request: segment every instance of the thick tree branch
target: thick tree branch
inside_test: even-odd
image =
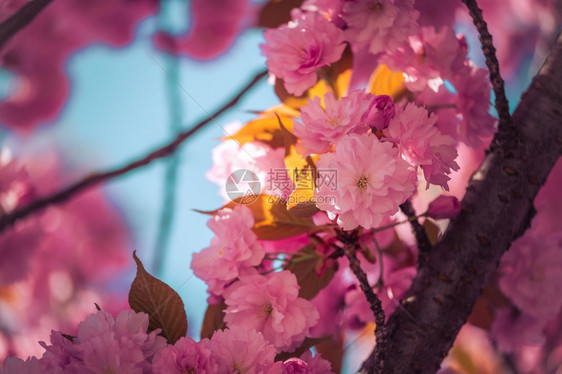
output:
[[[103,172],[93,173],[84,178],[53,194],[39,199],[21,208],[15,210],[8,214],[0,216],[0,232],[13,224],[17,221],[52,205],[61,203],[92,187],[101,183],[125,174],[131,171],[147,165],[158,159],[166,157],[174,153],[182,143],[193,135],[217,117],[236,105],[244,95],[262,79],[267,75],[267,71],[262,71],[254,76],[250,82],[244,87],[231,99],[219,109],[211,115],[188,130],[179,134],[173,141],[123,166],[114,168]]]
[[[26,26],[49,4],[54,0],[34,0],[29,2],[17,11],[17,12],[0,24],[0,49],[2,48],[6,41],[10,39],[13,35]]]
[[[416,276],[402,304],[405,308],[398,308],[387,323],[388,345],[376,349],[384,349],[384,373],[435,373],[451,347],[459,330],[466,321],[485,284],[499,263],[501,257],[515,239],[522,235],[529,226],[534,213],[533,201],[562,151],[562,68],[562,35],[554,49],[524,95],[513,115],[513,122],[522,141],[514,143],[497,143],[498,147],[492,148],[470,182],[461,205],[463,210],[449,225],[440,242],[432,248],[426,263],[419,268]],[[365,368],[375,368],[379,353],[373,352],[365,364]],[[516,144],[509,152],[505,152],[504,144]],[[507,136],[500,128],[497,136]]]

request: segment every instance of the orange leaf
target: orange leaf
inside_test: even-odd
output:
[[[159,334],[165,337],[169,344],[174,344],[177,340],[186,335],[188,325],[183,303],[179,295],[170,287],[165,283],[152,276],[145,270],[143,265],[136,255],[135,250],[133,257],[137,265],[137,273],[129,292],[128,299],[130,307],[136,312],[143,312],[149,314],[149,332],[159,328],[163,331]]]
[[[392,97],[395,101],[398,100],[407,93],[407,89],[403,85],[405,79],[402,72],[395,72],[389,69],[386,65],[383,64],[378,66],[371,76],[369,84],[369,92],[376,95],[387,95]]]

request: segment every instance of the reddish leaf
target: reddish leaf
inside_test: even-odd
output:
[[[323,257],[315,252],[312,246],[307,246],[300,250],[293,259],[285,268],[295,274],[300,288],[298,296],[309,300],[315,297],[319,291],[326,287],[332,279],[337,269],[337,262],[334,262],[334,265],[326,268],[320,276],[316,273],[317,265],[323,262]]]
[[[306,351],[312,347],[327,340],[331,339],[331,335],[327,337],[317,338],[306,338],[301,345],[295,351],[291,352],[281,352],[275,356],[275,361],[284,361],[290,358],[295,357],[299,357]]]
[[[340,333],[340,336],[335,336],[316,345],[316,350],[322,357],[330,362],[334,373],[340,373],[342,366],[344,352],[344,348],[343,339]]]
[[[291,17],[290,13],[293,8],[299,8],[304,0],[271,0],[267,3],[266,3],[259,13],[256,27],[260,27],[275,28],[290,21]]]
[[[201,338],[211,338],[214,332],[226,328],[226,324],[224,322],[224,310],[226,309],[226,305],[224,301],[219,304],[213,305],[209,305],[205,313],[205,314],[201,331]]]
[[[137,274],[131,286],[128,297],[130,307],[136,312],[143,312],[149,314],[149,332],[157,329],[161,329],[161,335],[166,338],[169,344],[173,344],[180,338],[185,336],[187,332],[187,320],[183,302],[177,292],[175,291],[165,283],[152,276],[145,270],[143,265],[136,255],[135,250],[133,257],[137,265]]]

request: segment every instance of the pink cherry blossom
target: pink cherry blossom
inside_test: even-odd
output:
[[[460,140],[472,147],[477,147],[482,143],[481,139],[493,135],[496,130],[495,125],[496,120],[489,114],[491,85],[489,81],[487,70],[474,67],[473,66],[467,74],[458,75],[454,77],[452,81],[458,93],[458,100],[456,104],[457,109],[463,117],[459,129]]]
[[[395,115],[395,106],[393,100],[390,96],[386,95],[378,95],[371,101],[369,109],[366,115],[365,120],[369,127],[376,130],[382,130],[389,126],[390,121]]]
[[[230,174],[238,170],[244,169],[249,170],[258,176],[261,186],[262,193],[281,196],[289,196],[293,188],[293,184],[286,170],[284,159],[285,148],[280,148],[274,149],[268,145],[259,141],[246,143],[241,146],[234,140],[225,140],[212,150],[213,167],[205,174],[208,179],[221,187],[220,193],[225,200],[230,200],[224,187]]]
[[[424,27],[419,29],[418,34],[409,36],[407,44],[393,52],[382,57],[381,61],[389,66],[392,70],[403,71],[406,79],[405,86],[410,90],[416,92],[423,91],[427,86],[436,92],[444,80],[451,79],[456,75],[467,74],[468,67],[465,65],[468,47],[464,37],[458,38],[451,27],[444,27],[437,31],[432,27]]]
[[[237,325],[224,330],[217,330],[207,344],[209,349],[222,360],[222,364],[226,367],[225,373],[251,373],[260,374],[265,373],[268,369],[273,364],[276,352],[275,347],[265,339],[262,333]]]
[[[263,276],[258,274],[240,277],[240,280],[227,288],[224,293],[225,301],[227,305],[225,312],[225,321],[229,327],[240,326],[249,330],[254,329],[262,333],[265,339],[273,344],[278,351],[291,351],[298,347],[318,320],[318,312],[312,303],[298,296],[299,288],[295,275],[286,270]]]
[[[562,299],[558,296],[562,291],[562,283],[560,279],[562,272],[562,234],[554,233],[547,235],[538,234],[529,230],[524,236],[513,243],[511,248],[504,256],[500,265],[501,275],[499,282],[501,290],[526,314],[544,319],[552,318],[559,312],[562,306]]]
[[[527,314],[523,314],[509,308],[498,309],[495,313],[494,320],[490,333],[491,337],[496,343],[501,351],[507,353],[512,353],[518,351],[523,345],[538,345],[544,343],[545,337],[543,331],[548,321],[543,319],[532,316]]]
[[[314,85],[318,79],[318,70],[339,60],[345,48],[343,32],[319,13],[308,13],[294,12],[293,21],[276,29],[266,30],[264,34],[267,43],[261,46],[263,53],[267,58],[267,64],[269,71],[277,77],[283,80],[287,91],[298,96],[302,95],[306,90]]]
[[[322,358],[321,358],[320,354],[313,356],[309,349],[300,356],[300,358],[294,357],[290,358],[283,362],[277,362],[268,370],[268,374],[333,374],[330,363]]]
[[[207,283],[209,292],[215,295],[222,295],[225,286],[238,277],[243,270],[259,265],[264,256],[264,250],[257,240],[257,236],[253,232],[254,218],[252,212],[248,207],[240,205],[232,209],[226,208],[219,211],[209,220],[208,226],[215,234],[209,247],[193,255],[191,266],[195,275]]]
[[[437,118],[433,113],[429,115],[425,109],[409,102],[403,110],[399,109],[396,115],[391,121],[389,126],[384,132],[386,137],[397,145],[403,158],[415,167],[421,166],[427,183],[427,188],[431,184],[439,185],[448,191],[448,174],[459,169],[458,165],[455,161],[457,155],[455,139],[448,135],[443,135],[435,125]]]
[[[356,50],[366,48],[370,53],[375,54],[386,51],[393,51],[402,43],[406,41],[408,36],[416,32],[418,13],[414,8],[414,0],[353,0],[345,2],[342,18],[346,23],[348,27],[345,32],[346,38]]]
[[[69,339],[58,332],[51,333],[51,345],[41,344],[47,351],[42,359],[44,367],[55,373],[64,372],[79,373],[121,372],[126,373],[151,373],[151,362],[154,355],[166,345],[165,339],[157,334],[161,331],[155,330],[147,334],[148,324],[148,315],[144,313],[136,313],[130,310],[123,310],[115,319],[109,313],[102,311],[92,314],[79,324],[78,337]]]
[[[294,129],[295,135],[302,141],[297,146],[299,151],[305,155],[313,153],[325,153],[331,149],[331,145],[346,134],[355,133],[366,133],[369,129],[369,124],[364,120],[368,110],[371,106],[375,96],[360,90],[356,90],[338,100],[334,94],[330,92],[325,94],[323,103],[319,97],[315,97],[309,100],[307,105],[301,108],[301,116],[302,122],[295,121]]]
[[[4,370],[0,370],[0,374],[41,374],[45,373],[45,369],[43,366],[42,362],[35,357],[29,357],[24,362],[21,358],[10,357],[5,360],[4,365]]]
[[[317,205],[320,209],[326,211],[332,218],[336,218],[339,225],[346,230],[350,230],[360,226],[367,228],[377,227],[383,219],[396,213],[399,206],[414,193],[414,181],[415,175],[411,167],[399,157],[399,151],[389,142],[381,142],[374,134],[366,134],[360,135],[352,134],[342,138],[335,146],[335,152],[321,155],[316,166],[320,170],[337,170],[337,189],[324,185],[319,186],[315,194]]]
[[[173,345],[168,345],[158,352],[154,357],[152,361],[152,370],[154,374],[177,374],[188,373],[211,374],[218,373],[224,368],[220,366],[221,361],[209,348],[208,340],[206,339],[198,343],[188,337],[182,337]]]
[[[163,32],[157,33],[154,37],[155,44],[158,48],[170,53],[185,55],[198,59],[205,60],[215,58],[226,51],[233,43],[235,39],[243,30],[251,13],[248,0],[224,0],[211,2],[207,0],[195,0],[190,3],[191,24],[189,32],[185,35],[175,36]]]
[[[454,196],[440,195],[429,204],[427,212],[428,216],[434,219],[446,219],[455,217],[460,212],[461,208],[459,200]]]
[[[432,0],[416,0],[414,6],[416,10],[420,13],[418,20],[419,26],[434,26],[435,28],[439,28],[443,26],[449,26],[454,24],[455,14],[458,9],[462,7],[462,3],[453,1],[445,2],[436,2]]]
[[[86,3],[80,0],[55,1],[47,7],[28,25],[7,42],[0,54],[0,64],[17,76],[13,93],[0,103],[0,121],[11,128],[27,133],[41,123],[55,119],[66,101],[70,87],[69,81],[65,70],[65,63],[73,52],[93,42],[100,42],[122,47],[133,39],[135,27],[140,20],[157,11],[157,0],[101,0]],[[0,19],[5,19],[26,3],[26,0],[10,0],[8,6],[0,7]]]

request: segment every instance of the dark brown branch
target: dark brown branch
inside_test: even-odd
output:
[[[359,282],[361,290],[365,295],[375,318],[376,327],[375,332],[375,337],[377,346],[386,346],[386,337],[385,314],[380,300],[374,292],[368,281],[367,276],[361,267],[358,259],[355,254],[356,244],[346,244],[344,250],[345,254],[349,261],[351,270],[352,270]],[[384,361],[384,350],[376,350],[377,356],[375,363],[380,366],[376,369],[382,368]]]
[[[419,257],[418,261],[420,266],[424,264],[428,255],[431,250],[432,246],[430,242],[424,227],[420,224],[416,218],[416,213],[414,210],[410,201],[407,201],[399,206],[404,214],[408,217],[418,245],[419,253]]]
[[[15,34],[30,23],[46,6],[50,4],[53,0],[34,0],[29,2],[17,11],[17,12],[0,24],[0,50],[6,42]]]
[[[479,34],[481,45],[485,58],[486,64],[489,70],[490,78],[495,95],[495,105],[499,118],[498,133],[500,135],[495,137],[491,147],[494,148],[499,145],[504,151],[509,152],[509,149],[515,146],[519,139],[516,135],[517,133],[512,121],[510,114],[508,101],[505,93],[504,82],[501,76],[495,48],[493,44],[492,37],[488,30],[487,25],[482,15],[482,11],[478,6],[476,0],[462,0],[469,10],[470,15]]]
[[[10,213],[0,217],[0,232],[13,224],[17,221],[52,205],[61,203],[71,198],[87,189],[106,181],[125,174],[131,171],[147,165],[158,159],[168,156],[174,153],[182,143],[209,123],[229,109],[235,106],[244,95],[257,83],[267,75],[267,71],[262,71],[254,76],[250,82],[243,88],[230,100],[214,113],[188,130],[179,134],[173,141],[161,147],[142,157],[123,166],[114,168],[107,171],[90,174],[90,175],[51,195],[36,200],[29,204]]]
[[[376,367],[377,349],[384,349],[384,369],[377,372],[390,373],[435,373],[451,347],[459,330],[466,321],[483,288],[498,265],[502,255],[510,246],[529,226],[534,213],[533,201],[562,151],[562,69],[562,36],[559,36],[558,43],[524,95],[513,115],[513,121],[521,138],[509,152],[505,152],[504,143],[498,143],[498,148],[492,148],[470,182],[461,205],[462,209],[459,215],[452,220],[441,240],[432,249],[424,266],[420,267],[414,280],[402,303],[405,308],[398,308],[391,316],[387,324],[387,346],[378,345],[365,364],[366,367]],[[496,136],[506,136],[501,128]]]

